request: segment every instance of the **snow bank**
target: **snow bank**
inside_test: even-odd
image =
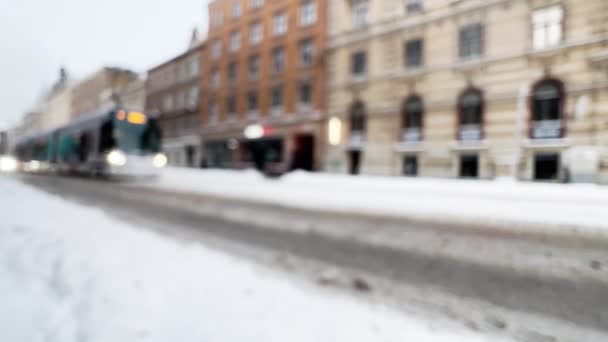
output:
[[[169,190],[183,191],[265,202],[309,209],[334,211],[438,221],[506,225],[562,230],[566,227],[570,229],[583,229],[598,234],[608,234],[608,189],[597,185],[524,183],[505,180],[489,181],[361,176],[355,177],[343,175],[315,174],[297,172],[276,180],[266,179],[252,171],[189,170],[168,168],[157,182],[147,185]]]
[[[351,298],[310,287],[296,286],[276,273],[196,244],[180,243],[134,227],[108,217],[100,211],[72,204],[7,179],[0,178],[0,206],[2,213],[0,230],[0,341],[111,341],[115,342],[148,341],[216,341],[221,342],[270,341],[418,341],[497,341],[468,333],[439,331],[420,321],[409,319],[387,308],[356,302]],[[231,183],[264,182],[256,174],[245,174]],[[218,173],[214,179],[229,178],[226,173]]]

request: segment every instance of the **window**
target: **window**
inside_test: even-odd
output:
[[[240,36],[240,32],[238,31],[234,31],[231,33],[230,44],[230,48],[232,52],[236,51],[240,49],[240,45],[241,41]]]
[[[168,95],[164,97],[163,104],[163,109],[166,111],[172,110],[173,108],[173,96],[169,95]]]
[[[252,9],[256,9],[261,7],[262,6],[264,1],[262,0],[250,0],[250,6]]]
[[[199,87],[197,86],[193,86],[190,90],[189,95],[189,99],[188,101],[190,106],[196,106],[197,102],[198,104],[199,91]]]
[[[211,100],[209,106],[209,112],[208,123],[211,125],[213,125],[217,123],[218,121],[218,107],[217,103],[213,100]]]
[[[256,56],[253,56],[249,57],[249,79],[252,80],[256,80],[259,76],[259,58],[256,54]]]
[[[247,99],[247,108],[249,112],[257,111],[258,107],[258,97],[256,93],[251,92],[251,93],[248,94]]]
[[[199,62],[198,58],[193,58],[190,63],[189,69],[189,73],[190,77],[194,77],[198,76],[199,72]]]
[[[215,13],[214,11],[212,18],[213,16],[212,23],[212,27],[218,27],[222,25],[223,21],[223,13],[220,11],[216,11]]]
[[[471,88],[462,94],[459,100],[459,121],[460,125],[459,132],[459,140],[482,140],[481,128],[483,111],[483,99],[480,91]]]
[[[417,96],[411,96],[403,103],[402,114],[403,134],[402,139],[406,142],[416,142],[422,140],[422,134],[421,130],[422,126],[423,106],[421,98]]]
[[[176,66],[177,70],[177,79],[178,81],[182,81],[186,79],[187,71],[187,66],[184,64],[179,64]]]
[[[364,27],[367,25],[368,9],[368,0],[353,0],[352,9],[352,24],[354,28],[359,29]]]
[[[251,45],[255,45],[259,44],[262,40],[263,36],[263,29],[261,23],[257,22],[251,25],[250,29],[250,33],[249,40]]]
[[[278,47],[280,48],[275,48],[273,51],[273,59],[272,64],[273,68],[273,72],[277,73],[283,71],[285,59],[284,50],[282,47]]]
[[[409,68],[415,68],[423,66],[423,43],[422,39],[411,40],[406,42],[404,48],[405,67]]]
[[[237,110],[237,106],[236,97],[234,96],[229,96],[227,99],[226,105],[227,109],[227,113],[229,117],[235,117]]]
[[[564,12],[562,6],[552,6],[550,7],[544,8],[534,11],[532,20],[533,24],[533,45],[535,49],[542,49],[556,46],[560,44],[562,40],[563,30],[563,20]]]
[[[351,66],[351,71],[353,76],[363,76],[366,72],[366,52],[357,52],[352,55]]]
[[[219,88],[220,82],[220,75],[219,70],[215,69],[211,72],[211,87],[216,89]]]
[[[240,17],[241,13],[241,4],[239,0],[235,1],[234,1],[232,5],[232,16],[233,18],[237,18]]]
[[[306,83],[301,83],[299,86],[299,104],[302,106],[310,106],[312,102],[312,87],[310,83],[308,82],[304,82]]]
[[[307,26],[312,24],[316,22],[317,17],[316,8],[316,4],[314,0],[306,0],[302,2],[300,9],[300,26]]]
[[[175,97],[175,104],[176,108],[183,108],[185,103],[185,93],[181,91],[177,93]]]
[[[413,13],[417,12],[422,11],[423,7],[423,1],[421,0],[405,0],[405,7],[406,13]]]
[[[220,57],[221,53],[222,45],[221,41],[219,40],[220,39],[216,40],[212,43],[211,52],[212,59],[216,59]]]
[[[541,82],[534,87],[531,98],[532,104],[532,137],[536,139],[551,138],[560,138],[563,134],[563,125],[562,121],[563,115],[563,108],[562,104],[564,95],[562,85],[557,81],[551,80],[547,80]]]
[[[308,39],[301,41],[299,45],[300,57],[300,64],[306,66],[311,65],[313,62],[315,49],[314,48],[314,44],[312,39]]]
[[[364,132],[366,127],[366,121],[365,106],[362,102],[358,101],[352,107],[350,113],[350,128],[351,132]]]
[[[478,178],[479,164],[479,155],[461,155],[460,158],[460,178]]]
[[[484,32],[484,28],[482,24],[471,24],[461,28],[459,34],[459,57],[462,59],[466,59],[479,57],[483,55],[483,47],[484,43],[483,38]]]
[[[274,15],[273,22],[273,34],[276,36],[285,34],[287,31],[287,17],[285,13],[279,13]]]
[[[228,77],[229,83],[233,84],[236,83],[237,79],[237,74],[238,64],[235,62],[231,62],[228,67]]]
[[[275,111],[280,110],[283,104],[283,92],[282,87],[279,86],[274,88],[271,91],[271,104],[273,111]]]
[[[404,156],[403,161],[403,174],[406,176],[416,176],[418,173],[418,160],[417,156],[413,155],[407,155],[409,156]]]

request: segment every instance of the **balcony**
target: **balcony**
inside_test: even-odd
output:
[[[420,142],[422,139],[422,135],[421,128],[419,127],[412,127],[410,128],[405,128],[402,133],[402,141],[406,143],[413,143]]]
[[[531,134],[532,139],[550,139],[561,138],[563,125],[561,120],[544,120],[540,121],[532,121],[532,130]]]
[[[476,142],[482,140],[482,128],[480,124],[464,124],[460,126],[458,133],[458,139],[463,142]]]

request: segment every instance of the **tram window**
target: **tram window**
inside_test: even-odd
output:
[[[104,153],[109,151],[115,147],[115,142],[113,134],[114,128],[112,121],[107,121],[102,125],[100,134],[99,153]]]
[[[82,133],[79,139],[78,154],[78,158],[80,162],[85,162],[87,159],[89,154],[90,148],[90,141],[89,134],[85,132],[86,133]]]
[[[141,145],[141,149],[145,151],[159,152],[161,147],[161,132],[156,121],[157,120],[150,119],[146,128],[142,135]]]

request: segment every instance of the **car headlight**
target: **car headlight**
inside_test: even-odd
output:
[[[107,154],[106,160],[110,165],[119,166],[124,166],[127,162],[127,157],[122,151],[118,150],[114,150]]]
[[[16,158],[9,156],[0,156],[0,172],[14,172],[17,170],[18,164]]]
[[[168,160],[166,155],[162,153],[157,153],[153,158],[153,165],[157,168],[161,168],[167,165]]]

